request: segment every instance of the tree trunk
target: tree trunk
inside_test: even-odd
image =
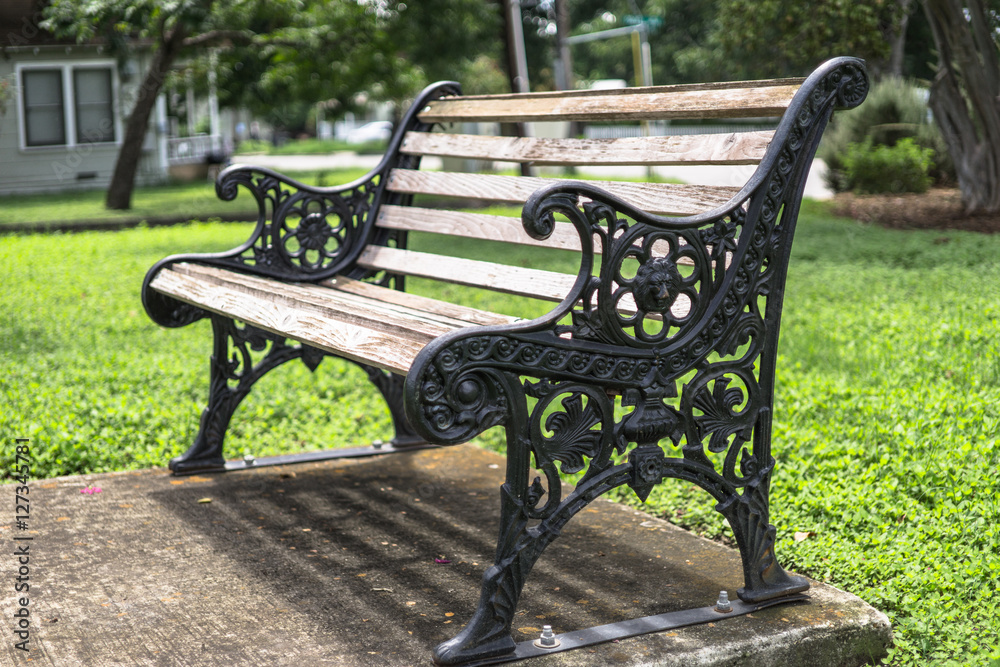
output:
[[[125,135],[117,157],[111,181],[106,196],[105,205],[107,209],[126,210],[131,208],[131,199],[145,135],[147,130],[149,119],[166,76],[181,49],[185,35],[184,27],[178,25],[165,36],[161,44],[154,54],[152,62],[139,90],[137,99],[126,125]]]
[[[893,31],[887,36],[890,42],[891,49],[887,74],[899,78],[903,77],[903,72],[906,38],[906,34],[908,23],[910,17],[912,0],[898,0],[901,14],[898,24],[893,27]]]
[[[931,27],[939,59],[939,68],[931,87],[929,103],[955,164],[963,201],[967,213],[1000,211],[1000,54],[982,0],[924,0],[924,9]]]

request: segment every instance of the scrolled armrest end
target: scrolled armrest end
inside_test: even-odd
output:
[[[404,407],[407,419],[415,431],[428,441],[446,445],[466,442],[489,428],[504,423],[508,413],[508,379],[503,372],[477,363],[475,357],[476,338],[447,335],[432,342],[418,356],[406,378]]]

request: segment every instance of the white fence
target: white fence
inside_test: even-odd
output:
[[[176,137],[168,138],[167,143],[168,164],[173,165],[199,163],[206,163],[210,156],[214,156],[216,161],[220,157],[224,158],[232,153],[232,147],[219,135],[198,135],[189,137]]]

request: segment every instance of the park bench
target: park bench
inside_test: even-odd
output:
[[[256,228],[246,242],[230,252],[171,256],[152,267],[143,286],[144,306],[156,323],[175,328],[209,317],[214,333],[209,399],[194,445],[169,465],[175,474],[243,468],[304,457],[225,462],[222,441],[235,408],[263,374],[291,359],[300,359],[313,370],[326,355],[358,363],[387,401],[396,432],[391,444],[346,450],[349,456],[461,443],[498,424],[507,430],[507,465],[495,562],[484,574],[478,610],[457,636],[435,649],[438,664],[484,663],[521,655],[509,632],[525,576],[569,519],[602,493],[627,484],[643,501],[662,480],[675,477],[706,489],[728,521],[740,549],[745,582],[737,594],[746,605],[784,599],[809,587],[804,579],[787,574],[776,561],[768,498],[772,470],[771,415],[779,322],[790,247],[804,185],[819,139],[834,109],[856,107],[868,92],[863,62],[842,57],[823,64],[807,78],[644,88],[462,97],[457,83],[433,84],[422,93],[400,123],[379,166],[364,178],[341,187],[311,187],[266,169],[236,165],[217,179],[218,196],[231,201],[244,186],[260,206]],[[759,165],[742,187],[716,187],[650,182],[563,181],[527,176],[418,170],[423,156],[531,165]],[[515,137],[455,133],[471,124],[578,122],[597,124],[728,118],[731,125],[762,117],[776,118],[773,130],[606,139]],[[542,317],[517,317],[472,306],[483,289],[551,303]],[[575,274],[504,264],[507,244],[535,245],[554,256],[552,267],[571,253]],[[457,236],[486,249],[495,262],[449,256]],[[523,205],[520,219],[477,211],[472,202]],[[574,488],[562,488],[559,472],[584,473]],[[434,297],[404,291],[418,278]],[[338,450],[311,458],[345,455]]]

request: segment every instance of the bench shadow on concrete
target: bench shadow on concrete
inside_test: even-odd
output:
[[[503,478],[494,457],[464,447],[371,460],[292,466],[216,476],[202,484],[179,484],[151,493],[151,497],[195,533],[210,541],[213,558],[228,561],[268,597],[315,620],[317,635],[331,634],[356,647],[359,656],[391,649],[403,659],[425,664],[433,646],[455,634],[476,608],[482,572],[492,560],[499,517],[499,488]],[[738,556],[721,549],[708,560],[698,551],[675,554],[677,533],[628,509],[612,506],[586,511],[572,521],[544,555],[529,577],[514,626],[516,641],[535,637],[542,624],[552,624],[557,632],[711,604],[722,586],[733,594],[742,581]]]

